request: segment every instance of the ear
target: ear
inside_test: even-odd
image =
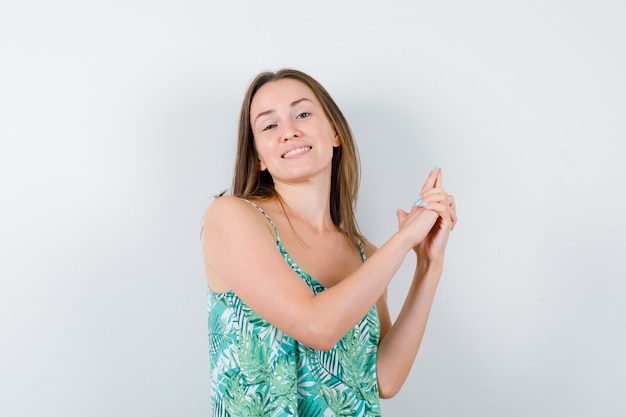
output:
[[[339,137],[339,136],[335,130],[335,134],[333,140],[333,147],[340,147],[341,145],[341,141]]]
[[[259,171],[265,171],[267,168],[265,164],[260,160],[259,161]]]

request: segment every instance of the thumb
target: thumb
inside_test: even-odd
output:
[[[398,225],[399,227],[404,221],[408,215],[408,213],[401,209],[397,209],[397,213]]]

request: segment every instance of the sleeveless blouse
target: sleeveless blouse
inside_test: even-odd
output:
[[[379,396],[376,375],[376,356],[379,339],[380,327],[376,306],[358,323],[329,351],[315,350],[300,343],[260,317],[232,291],[218,293],[208,290],[208,327],[211,380],[212,417],[240,417],[263,416],[279,417],[294,416],[306,417],[357,416],[369,417],[380,416]],[[247,200],[242,199],[257,208],[267,219],[274,229],[277,247],[283,257],[300,279],[306,282],[313,293],[317,294],[325,290],[323,286],[298,266],[282,245],[278,230],[269,216],[257,205]],[[362,243],[358,241],[362,259],[366,259]],[[240,256],[255,256],[250,254],[240,254]]]

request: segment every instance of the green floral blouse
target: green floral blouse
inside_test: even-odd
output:
[[[214,417],[289,416],[311,417],[324,416],[380,416],[379,398],[376,375],[376,356],[380,330],[376,306],[329,351],[321,351],[310,348],[293,339],[259,316],[232,291],[218,293],[208,290],[208,325],[211,374],[211,398]],[[326,289],[298,266],[282,246],[278,230],[267,214],[255,204],[245,200],[257,208],[269,221],[275,230],[277,246],[287,263],[308,285],[316,295]],[[363,246],[359,241],[363,262],[365,258]]]

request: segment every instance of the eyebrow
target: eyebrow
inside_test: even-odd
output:
[[[253,122],[253,124],[261,117],[275,112],[276,111],[272,109],[261,112],[255,118]],[[312,102],[312,100],[308,98],[302,98],[292,102],[289,107],[293,107],[304,101],[308,101]]]

